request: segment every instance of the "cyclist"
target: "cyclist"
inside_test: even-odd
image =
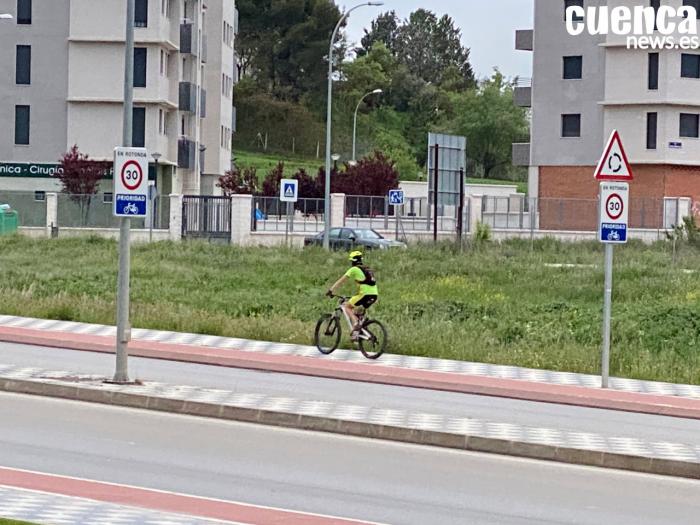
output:
[[[359,251],[353,251],[349,256],[349,260],[353,266],[335,283],[327,293],[329,297],[335,296],[335,292],[348,280],[354,280],[359,288],[358,293],[347,302],[341,306],[350,319],[353,325],[353,331],[350,338],[354,341],[357,341],[362,327],[358,317],[361,308],[367,310],[378,301],[378,289],[376,280],[373,271],[363,264],[363,253]]]

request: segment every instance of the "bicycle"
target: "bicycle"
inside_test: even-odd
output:
[[[326,314],[321,317],[316,325],[314,339],[317,348],[323,355],[329,355],[335,351],[340,344],[342,334],[341,315],[346,319],[349,329],[353,330],[352,322],[342,307],[350,298],[337,296],[339,303],[333,314]],[[378,321],[369,319],[366,315],[361,315],[357,317],[362,327],[357,343],[362,354],[368,359],[376,360],[385,352],[388,339],[387,329]],[[325,345],[324,337],[330,338]]]

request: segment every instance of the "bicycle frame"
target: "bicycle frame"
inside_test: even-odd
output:
[[[340,311],[345,319],[351,332],[353,331],[354,327],[352,321],[347,313],[342,306],[347,303],[344,301],[337,307],[336,312]],[[364,340],[371,340],[371,335],[363,328],[359,335],[360,338]]]

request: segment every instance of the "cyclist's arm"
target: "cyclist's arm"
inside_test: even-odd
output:
[[[348,279],[344,274],[334,285],[333,285],[329,291],[334,295],[339,288],[343,286]]]

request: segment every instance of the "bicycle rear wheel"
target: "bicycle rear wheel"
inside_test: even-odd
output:
[[[388,340],[388,334],[384,326],[378,321],[369,321],[362,326],[364,330],[369,336],[368,340],[363,337],[359,338],[359,346],[361,351],[366,358],[374,360],[377,359],[385,352]]]
[[[315,330],[314,342],[317,348],[322,354],[329,355],[337,349],[340,343],[341,337],[341,326],[338,317],[328,314],[321,317],[317,323]]]

